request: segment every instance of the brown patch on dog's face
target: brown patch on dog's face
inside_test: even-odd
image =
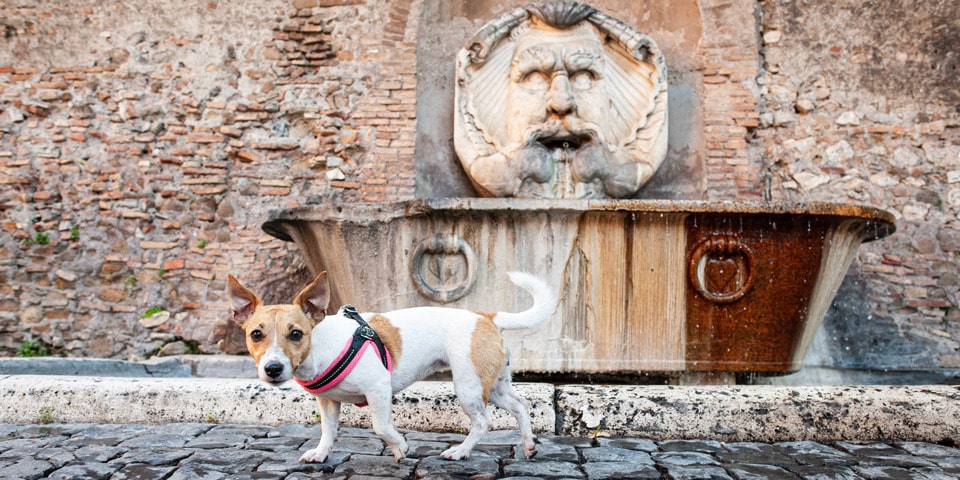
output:
[[[399,329],[392,324],[388,318],[377,313],[376,315],[369,319],[368,323],[381,339],[390,356],[393,363],[393,368],[396,368],[402,352],[402,340],[400,334]]]
[[[239,283],[232,275],[228,279],[228,288],[234,313],[234,321],[238,323],[245,332],[248,350],[258,365],[258,374],[263,380],[275,383],[281,383],[290,379],[294,371],[309,356],[312,328],[324,318],[329,292],[324,272],[298,294],[292,305],[263,305],[258,297]]]
[[[246,340],[248,350],[258,365],[266,354],[272,349],[279,349],[288,360],[291,369],[295,370],[309,355],[312,329],[315,325],[312,320],[307,317],[299,307],[291,305],[269,305],[260,307],[253,316],[243,324],[243,328],[247,335]]]
[[[483,389],[483,399],[486,404],[490,393],[506,364],[507,356],[503,346],[501,333],[492,320],[495,314],[487,314],[477,313],[481,315],[477,320],[471,341],[471,350],[470,355]]]

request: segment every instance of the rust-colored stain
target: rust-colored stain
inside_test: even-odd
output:
[[[823,240],[833,222],[831,217],[753,216],[731,216],[727,217],[692,215],[687,219],[688,255],[686,364],[689,371],[764,372],[790,372],[800,367],[793,364],[795,352],[807,319],[807,310],[821,264]]]

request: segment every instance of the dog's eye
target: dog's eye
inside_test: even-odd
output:
[[[294,341],[299,341],[301,340],[303,336],[303,332],[299,329],[295,329],[290,332],[288,336],[289,340]]]
[[[251,340],[258,342],[262,340],[263,340],[263,335],[262,331],[258,329],[259,330],[255,330],[251,331],[249,335]]]

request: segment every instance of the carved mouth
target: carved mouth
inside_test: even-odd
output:
[[[561,132],[561,133],[541,138],[536,141],[549,150],[577,150],[587,144],[592,142],[592,138],[588,135],[584,134],[574,134],[567,132]]]

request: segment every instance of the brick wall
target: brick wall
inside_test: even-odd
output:
[[[701,2],[703,22],[702,66],[704,91],[702,98],[707,185],[705,197],[712,200],[737,198],[755,200],[762,196],[762,177],[759,163],[751,157],[748,146],[759,119],[756,79],[759,70],[758,53],[754,28],[755,5],[751,2],[710,1]]]
[[[126,358],[149,356],[165,345],[174,352],[187,346],[210,352],[229,330],[225,278],[232,273],[261,292],[286,291],[302,282],[304,271],[294,246],[269,237],[259,230],[269,208],[301,206],[330,197],[376,201],[412,197],[412,161],[415,97],[414,44],[417,15],[409,2],[392,2],[387,9],[361,1],[295,1],[183,4],[153,11],[96,2],[7,3],[0,8],[6,27],[0,59],[0,174],[3,237],[0,246],[0,353],[10,355],[24,339],[44,342],[55,354]],[[147,320],[139,319],[152,306],[172,314]],[[70,48],[78,49],[49,59],[43,52]],[[136,23],[144,15],[150,28]]]

